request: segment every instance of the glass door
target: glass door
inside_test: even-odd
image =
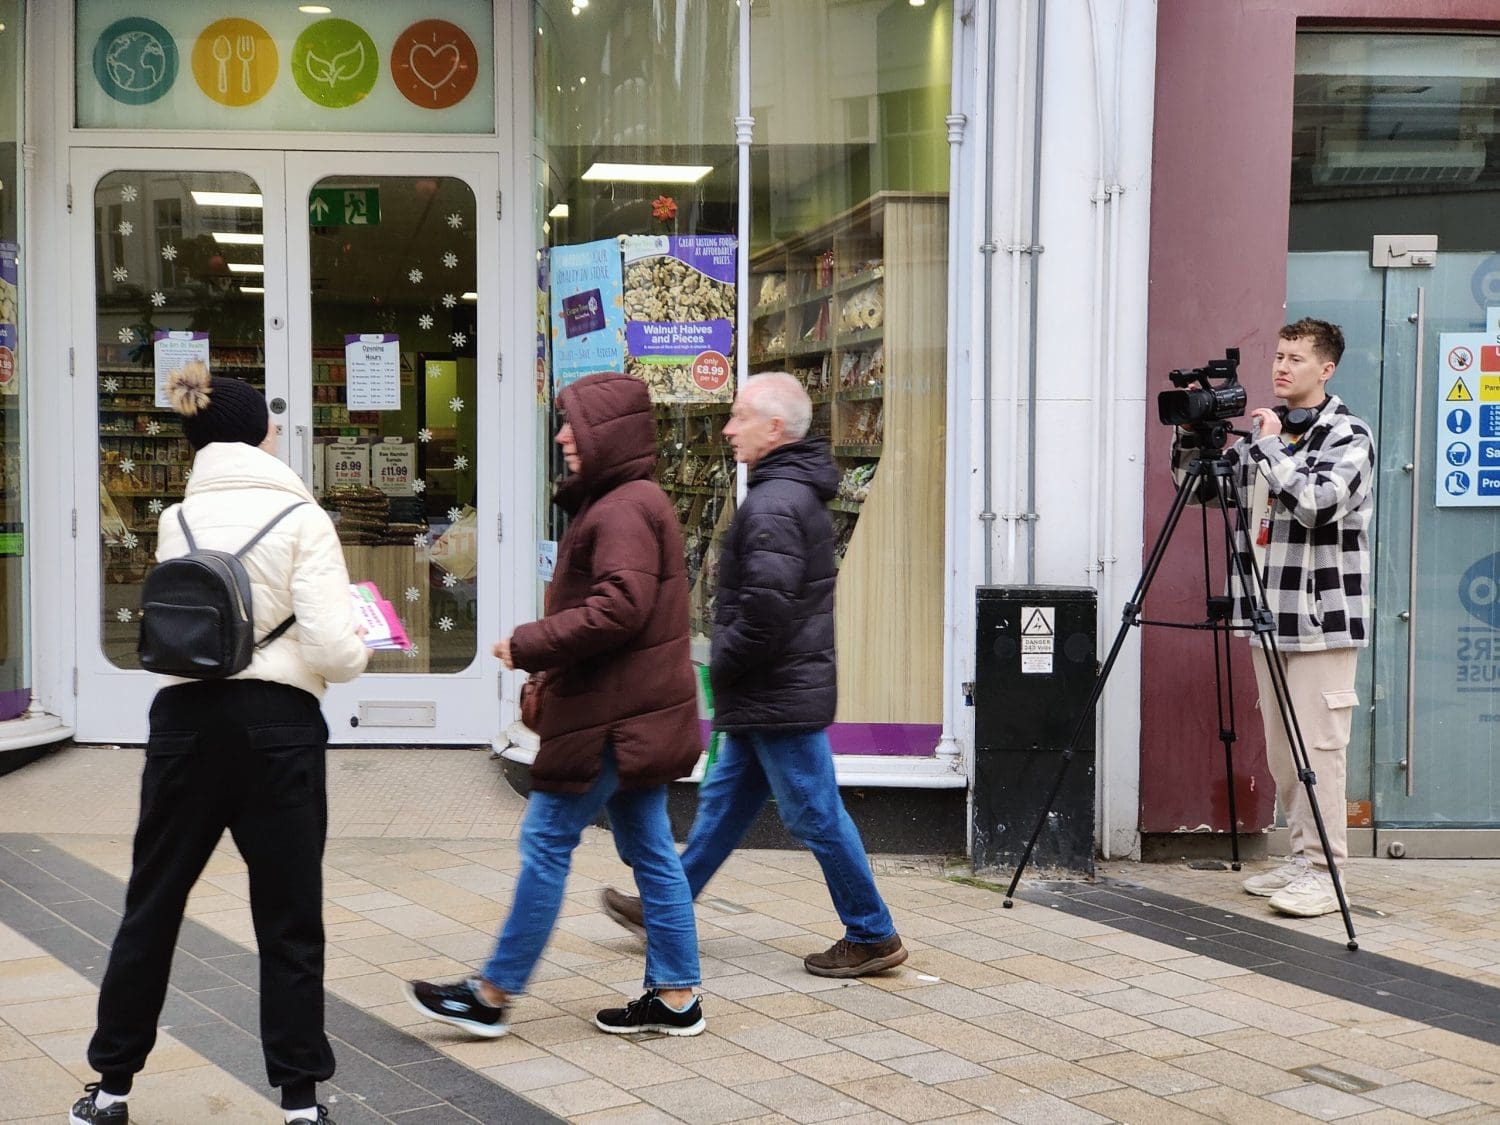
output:
[[[1486,332],[1487,306],[1500,306],[1500,254],[1439,252],[1434,268],[1371,269],[1369,255],[1349,252],[1293,254],[1289,266],[1289,311],[1341,322],[1349,347],[1331,388],[1375,427],[1379,471],[1372,541],[1375,570],[1373,644],[1362,661],[1359,688],[1363,705],[1350,750],[1349,798],[1370,800],[1378,856],[1398,842],[1404,855],[1500,856],[1500,517],[1500,505],[1452,506],[1438,503],[1439,489],[1461,484],[1454,471],[1477,475],[1490,461],[1500,467],[1500,349],[1445,355],[1443,334]]]
[[[335,521],[353,582],[372,582],[400,613],[411,647],[375,654],[364,678],[331,688],[324,707],[331,726],[345,741],[488,741],[499,731],[498,665],[488,650],[499,634],[498,583],[485,581],[497,565],[499,543],[500,419],[499,391],[497,162],[493,158],[438,155],[290,153],[287,159],[293,462]]]
[[[375,654],[364,678],[331,688],[323,704],[334,742],[487,742],[499,730],[498,664],[488,651],[499,632],[499,582],[483,582],[498,567],[500,451],[497,213],[494,158],[439,155],[157,152],[76,152],[73,162],[75,277],[94,280],[75,286],[75,417],[88,438],[76,447],[80,598],[78,732],[83,740],[143,741],[155,678],[141,671],[135,656],[141,581],[154,560],[157,516],[183,495],[193,454],[158,387],[165,373],[191,356],[264,389],[281,436],[278,454],[300,474],[335,522],[354,582],[371,582],[394,604],[409,634],[409,649]]]
[[[143,741],[147,707],[157,678],[140,671],[134,648],[139,625],[141,581],[155,558],[157,516],[183,495],[193,453],[161,391],[163,376],[192,356],[265,390],[285,437],[289,389],[286,372],[282,158],[274,153],[75,150],[69,176],[73,195],[73,353],[77,559],[78,736],[85,740]]]

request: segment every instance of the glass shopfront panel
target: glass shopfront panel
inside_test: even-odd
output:
[[[98,494],[100,545],[99,635],[105,658],[120,669],[140,668],[136,651],[143,577],[155,562],[158,514],[182,498],[194,454],[163,392],[165,376],[191,358],[202,359],[211,369],[265,389],[263,199],[260,184],[243,172],[113,171],[98,180],[93,199],[97,373]]]
[[[749,54],[754,125],[749,183],[739,183],[732,123],[738,103],[739,8],[728,1],[611,7],[542,0],[534,6],[538,248],[538,390],[544,406],[559,386],[589,370],[622,369],[645,378],[658,405],[659,477],[682,518],[696,632],[709,630],[720,539],[732,514],[736,470],[721,433],[733,395],[738,348],[745,348],[750,371],[789,370],[806,385],[815,404],[814,432],[829,436],[843,479],[832,509],[840,568],[837,608],[841,706],[831,736],[839,753],[930,755],[940,735],[942,676],[948,150],[945,125],[951,80],[952,4],[881,0],[759,5],[751,9]],[[735,280],[740,257],[748,257],[750,316],[739,321]],[[592,293],[603,311],[591,321],[577,314]],[[750,199],[750,230],[738,229],[741,193]],[[540,539],[556,539],[555,512],[547,511]],[[549,478],[560,470],[552,451]]]
[[[26,482],[25,407],[27,402],[23,342],[21,338],[24,285],[21,225],[24,212],[22,199],[23,75],[23,4],[18,0],[0,0],[0,722],[23,714],[30,704],[29,631],[26,555]]]

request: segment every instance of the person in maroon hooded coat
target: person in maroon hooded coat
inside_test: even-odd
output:
[[[678,522],[667,496],[655,482],[656,433],[648,392],[643,382],[619,373],[597,373],[571,384],[557,395],[563,422],[556,436],[569,472],[554,501],[573,516],[561,542],[543,619],[517,628],[494,649],[507,667],[545,673],[539,706],[539,747],[519,846],[521,861],[512,906],[491,958],[479,975],[449,984],[409,981],[407,999],[424,1015],[486,1038],[506,1035],[508,1003],[522,993],[557,920],[571,859],[582,832],[604,808],[630,862],[649,918],[644,995],[623,1008],[604,1009],[594,1019],[601,1031],[696,1035],[705,1028],[701,1002],[692,990],[701,983],[692,897],[675,848],[666,807],[666,783],[689,773],[702,750],[689,639],[689,592]]]

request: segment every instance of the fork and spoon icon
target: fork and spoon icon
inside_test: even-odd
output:
[[[212,56],[218,64],[217,85],[219,93],[228,94],[230,87],[230,61],[240,62],[240,89],[242,94],[250,94],[252,90],[251,64],[256,54],[255,36],[240,33],[232,42],[228,35],[220,34],[214,39],[211,49]]]

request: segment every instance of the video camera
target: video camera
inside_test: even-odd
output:
[[[1227,420],[1245,414],[1248,396],[1236,377],[1241,352],[1236,348],[1227,348],[1223,360],[1213,360],[1200,368],[1172,370],[1168,376],[1176,389],[1158,393],[1158,417],[1161,424],[1186,427],[1205,431],[1223,427]]]

